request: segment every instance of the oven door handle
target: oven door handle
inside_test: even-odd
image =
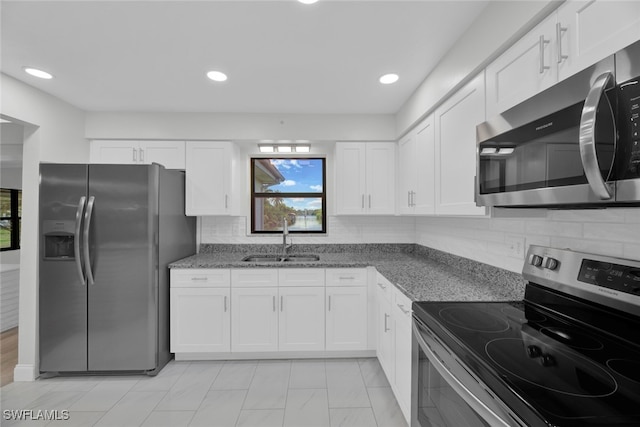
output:
[[[596,78],[586,98],[580,119],[579,130],[579,146],[581,159],[584,171],[589,185],[597,197],[602,200],[609,200],[613,198],[613,194],[602,176],[599,166],[596,148],[595,131],[597,115],[597,109],[600,101],[606,90],[612,87],[614,80],[613,76],[611,72],[605,72]]]
[[[465,386],[461,382],[437,356],[425,340],[415,318],[412,324],[414,336],[422,350],[427,356],[430,362],[438,372],[459,396],[479,415],[492,426],[509,427],[511,426],[501,418],[492,410],[488,407],[480,400]]]

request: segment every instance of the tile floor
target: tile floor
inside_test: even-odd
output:
[[[176,427],[184,426],[261,427],[277,426],[284,427],[324,426],[337,427],[407,427],[406,423],[377,358],[354,359],[243,361],[170,362],[156,377],[134,376],[52,378],[28,383],[11,383],[1,388],[2,426],[60,426],[65,427],[106,426],[125,427],[129,426]],[[48,421],[38,420],[23,421],[8,420],[6,410],[31,408],[35,417],[37,410],[68,410],[69,420]]]

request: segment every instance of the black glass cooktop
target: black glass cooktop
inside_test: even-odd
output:
[[[510,407],[531,425],[576,426],[640,426],[640,325],[632,318],[609,313],[601,316],[598,309],[552,297],[553,303],[548,309],[532,302],[414,302],[414,315],[424,323],[477,375]],[[529,285],[526,293],[538,302],[550,297],[547,293]],[[556,310],[562,306],[576,316],[570,319]],[[593,322],[596,327],[586,326],[585,321]]]

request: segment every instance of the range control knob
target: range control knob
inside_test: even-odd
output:
[[[528,357],[533,358],[541,357],[542,353],[541,349],[537,346],[533,345],[529,345],[526,350],[527,352]]]
[[[543,354],[541,358],[541,362],[542,366],[546,367],[555,366],[556,364],[555,358],[552,355],[548,354]]]
[[[558,266],[558,262],[556,259],[549,257],[544,257],[542,262],[542,266],[547,269],[551,270],[555,270]]]
[[[543,258],[542,257],[538,255],[532,254],[529,259],[529,264],[534,266],[539,267],[542,265]]]

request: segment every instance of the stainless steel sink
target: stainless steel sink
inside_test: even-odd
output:
[[[282,259],[282,257],[278,255],[251,255],[243,258],[242,261],[247,262],[280,262]]]
[[[270,255],[267,254],[263,255],[250,255],[243,258],[242,261],[247,262],[272,262],[270,263],[279,262],[313,262],[319,260],[319,255],[313,254],[293,254],[284,256],[276,255]]]
[[[285,257],[284,260],[286,262],[311,262],[318,261],[319,259],[319,255],[313,254],[293,254]]]

